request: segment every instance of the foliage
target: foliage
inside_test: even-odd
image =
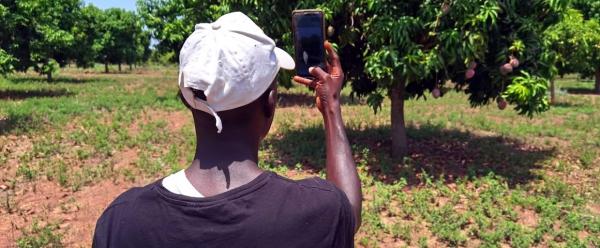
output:
[[[49,76],[56,71],[58,63],[62,64],[66,64],[69,57],[69,51],[74,44],[74,38],[71,32],[70,32],[76,20],[76,15],[79,8],[79,0],[44,1],[32,0],[25,0],[23,1],[17,1],[17,11],[21,12],[21,16],[28,19],[28,28],[31,33],[27,36],[29,45],[29,58],[35,71]],[[17,31],[22,33],[22,30]]]
[[[551,50],[556,53],[556,63],[558,74],[562,76],[569,73],[578,73],[587,76],[593,75],[596,69],[600,67],[600,23],[595,19],[586,20],[580,10],[572,9],[568,9],[564,14],[561,22],[549,28],[544,34],[546,40]]]
[[[547,80],[541,78],[536,76],[533,76],[522,70],[522,76],[514,77],[512,84],[509,85],[503,95],[508,101],[518,104],[515,108],[520,114],[526,114],[531,117],[535,114],[546,111],[549,107],[549,103],[546,96],[547,86]]]
[[[61,241],[62,239],[62,235],[55,233],[58,229],[58,225],[54,224],[47,225],[42,227],[36,220],[28,230],[24,230],[24,235],[17,240],[17,247],[22,248],[33,248],[48,247],[55,248],[64,247]]]
[[[102,31],[102,37],[100,43],[102,48],[100,51],[100,61],[120,64],[125,62],[131,64],[138,60],[138,54],[144,54],[145,50],[143,47],[140,52],[137,48],[144,45],[148,45],[148,42],[141,44],[145,36],[149,41],[149,37],[142,32],[141,23],[135,13],[116,8],[110,8],[105,11],[102,21],[101,29]]]
[[[0,49],[0,75],[4,75],[13,71],[14,69],[13,63],[15,62],[14,57],[4,51],[5,50]]]
[[[584,15],[585,19],[593,19],[600,20],[600,1],[594,0],[573,0],[573,8],[580,10]]]
[[[426,90],[440,89],[447,80],[457,83],[455,89],[470,94],[469,100],[474,106],[486,104],[491,100],[501,97],[502,93],[521,70],[542,78],[549,78],[552,62],[539,34],[558,20],[568,1],[564,0],[505,1],[489,0],[468,1],[464,0],[396,1],[363,0],[359,1],[255,1],[237,0],[189,2],[185,1],[139,0],[138,5],[145,24],[152,30],[153,36],[159,40],[159,52],[171,51],[177,53],[195,23],[212,21],[225,12],[241,11],[247,14],[272,37],[276,38],[279,45],[291,52],[290,16],[291,10],[305,8],[320,8],[325,12],[326,18],[334,33],[330,39],[338,45],[343,65],[356,96],[366,96],[373,108],[377,109],[390,88],[399,83],[405,83],[408,97],[423,97]],[[510,60],[511,56],[519,59],[521,65],[511,74],[502,76],[499,68]],[[472,61],[478,63],[474,77],[466,80],[465,73]],[[528,113],[535,113],[539,109],[528,104],[518,106]]]
[[[4,73],[14,70],[21,71],[26,71],[31,68],[51,79],[52,74],[57,72],[59,67],[75,61],[79,67],[91,67],[96,62],[126,63],[131,64],[147,60],[150,55],[150,34],[144,31],[139,17],[132,12],[118,9],[101,10],[91,5],[85,6],[82,0],[7,0],[0,3],[0,38],[0,67]]]
[[[192,1],[174,0],[170,1],[160,0],[138,0],[138,10],[145,24],[152,31],[152,36],[158,40],[157,50],[162,55],[156,55],[157,59],[173,52],[174,56],[168,56],[174,62],[178,61],[180,49],[185,40],[193,31],[195,24],[203,22],[212,22],[222,15],[231,12],[240,11],[246,14],[258,24],[269,36],[274,38],[277,46],[282,47],[289,52],[293,51],[291,31],[291,13],[294,9],[320,7],[324,9],[325,4],[317,4],[323,1],[308,0],[304,1],[293,0],[285,1],[270,0],[260,1],[237,0],[209,1]],[[289,87],[291,74],[280,77],[280,84]],[[352,66],[348,73],[362,73],[362,70],[355,70]],[[327,17],[331,19],[331,15],[329,10]],[[349,61],[347,58],[341,61]]]
[[[377,82],[377,87],[389,89],[400,83],[406,84],[407,97],[422,97],[425,91],[443,87],[447,80],[455,82],[455,89],[469,94],[469,99],[472,105],[481,105],[500,97],[521,70],[545,79],[550,73],[548,52],[544,47],[539,34],[557,20],[567,1],[503,1],[483,0],[481,1],[405,1],[398,3],[389,3],[385,1],[362,1],[362,6],[353,8],[360,9],[366,18],[362,21],[364,36],[367,40],[366,53],[366,72],[369,77]],[[522,101],[514,102],[523,114],[532,114],[543,108],[544,98],[535,98],[526,104]],[[504,73],[500,68],[508,63],[513,57],[521,61],[511,73]],[[467,69],[475,69],[475,76],[469,79],[465,76]],[[375,91],[375,94],[382,94],[386,91]],[[370,94],[370,91],[362,92],[358,94]]]
[[[196,1],[174,0],[169,1],[163,0],[138,0],[137,4],[138,8],[138,12],[143,21],[144,25],[149,29],[153,37],[158,40],[157,49],[160,53],[175,52],[177,56],[172,57],[174,63],[179,57],[179,51],[188,35],[192,33],[196,23],[213,21],[221,15],[227,12],[225,8],[219,5],[220,1],[213,0],[203,1]]]
[[[97,60],[103,48],[102,41],[103,31],[103,18],[104,12],[98,8],[92,5],[88,5],[80,9],[79,20],[78,20],[72,30],[77,45],[73,49],[73,57],[79,67],[87,68],[92,67]]]

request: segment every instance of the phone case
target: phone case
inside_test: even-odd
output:
[[[294,57],[298,66],[298,62],[299,56],[298,58],[298,54],[302,53],[299,50],[300,44],[299,46],[299,41],[296,36],[296,23],[294,17],[298,15],[313,14],[318,14],[321,19],[321,23],[322,27],[321,28],[322,32],[323,42],[325,41],[325,26],[323,12],[317,9],[303,9],[299,10],[294,10],[292,13],[292,32],[294,35],[293,39],[294,39],[295,56]],[[299,68],[297,68],[297,75],[305,77],[312,78],[312,76],[306,72],[299,71]],[[324,69],[325,65],[325,51],[323,47],[323,55],[321,59],[322,62],[319,66]]]

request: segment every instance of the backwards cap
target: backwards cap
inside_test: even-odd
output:
[[[197,24],[193,33],[187,38],[180,53],[179,87],[186,102],[193,108],[213,115],[216,120],[216,126],[220,134],[222,130],[222,122],[217,112],[234,109],[251,103],[263,94],[274,80],[280,68],[291,70],[295,67],[294,61],[288,53],[275,46],[275,42],[270,38],[248,17],[239,11],[221,16],[216,22]],[[206,97],[206,101],[195,97],[191,89],[202,90]]]

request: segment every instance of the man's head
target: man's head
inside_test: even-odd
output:
[[[243,133],[246,135],[255,135],[261,139],[265,137],[269,131],[274,117],[277,100],[277,83],[275,79],[264,93],[251,103],[231,110],[221,111],[217,113],[222,123],[223,128],[222,133],[232,133],[236,134]],[[206,133],[210,132],[216,135],[218,131],[215,123],[215,117],[209,113],[195,109],[188,103],[180,92],[179,96],[185,106],[191,110],[195,124],[196,130]],[[195,97],[207,101],[203,91],[197,90],[192,90]]]
[[[213,23],[197,24],[194,32],[187,39],[180,53],[180,67],[179,84],[182,98],[188,107],[192,109],[197,128],[211,122],[214,131],[219,133],[223,130],[231,129],[254,128],[265,134],[269,129],[273,116],[276,99],[275,78],[280,68],[289,69],[294,69],[294,60],[284,51],[275,47],[274,41],[270,38],[244,14],[235,12],[223,16]]]

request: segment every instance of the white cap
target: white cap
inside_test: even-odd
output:
[[[180,63],[179,84],[183,97],[192,108],[211,114],[215,117],[219,134],[222,129],[222,121],[216,112],[234,109],[249,104],[261,96],[273,82],[280,68],[291,70],[295,67],[294,61],[290,55],[282,49],[275,47],[275,42],[270,38],[248,17],[239,11],[221,16],[215,23],[203,23],[195,25],[195,30],[186,40],[180,52]],[[207,101],[195,97],[191,89],[203,90]]]

